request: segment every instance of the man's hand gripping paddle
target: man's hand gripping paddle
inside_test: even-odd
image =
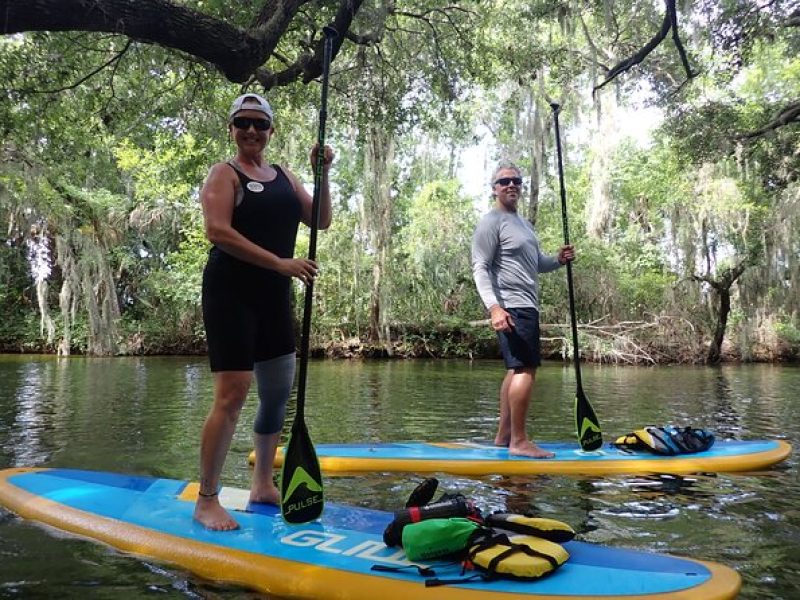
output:
[[[602,445],[602,434],[599,422],[591,405],[583,390],[581,377],[580,360],[573,285],[572,266],[571,262],[566,262],[570,313],[574,353],[574,362],[577,386],[575,402],[575,413],[577,434],[581,447],[585,451],[598,450]],[[569,236],[566,199],[560,131],[558,118],[560,107],[557,103],[551,102],[550,104],[553,111],[556,142],[564,240],[565,245],[570,245]]]
[[[297,409],[286,448],[280,481],[280,507],[283,518],[290,523],[305,523],[318,518],[322,512],[324,503],[321,471],[316,453],[305,423],[304,410],[309,351],[313,288],[313,279],[306,286],[302,331],[297,400]],[[319,118],[317,161],[315,172],[311,230],[308,256],[310,260],[316,260],[316,247],[325,152],[325,128],[327,116],[327,98],[330,66],[334,39],[338,34],[334,28],[328,26],[323,29],[325,35],[321,99]]]

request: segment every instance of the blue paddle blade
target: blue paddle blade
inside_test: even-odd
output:
[[[324,503],[321,471],[316,453],[305,423],[301,420],[296,420],[293,424],[286,450],[281,473],[280,491],[281,495],[281,514],[288,523],[304,523],[315,520],[321,515]]]
[[[575,406],[575,412],[578,438],[582,449],[585,451],[592,451],[600,448],[603,442],[601,429],[596,415],[591,405],[583,392],[582,388],[579,387],[576,393]]]

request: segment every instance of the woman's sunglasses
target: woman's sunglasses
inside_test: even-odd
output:
[[[522,178],[518,177],[503,177],[505,178],[500,178],[495,181],[496,186],[498,184],[502,186],[507,186],[512,183],[517,186],[520,186],[522,183]]]
[[[232,119],[232,123],[237,129],[247,130],[252,126],[259,131],[265,131],[271,128],[271,121],[267,119],[244,117],[239,116]]]

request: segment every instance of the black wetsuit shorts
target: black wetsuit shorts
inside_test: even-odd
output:
[[[211,371],[251,370],[256,362],[272,359],[295,351],[295,336],[293,320],[291,279],[280,274],[242,261],[215,247],[211,251],[203,274],[202,304]],[[293,257],[297,231],[301,216],[301,207],[293,186],[281,169],[276,167],[278,173],[275,179],[269,182],[254,181],[236,169],[242,192],[234,209],[231,226],[250,240],[282,258]]]

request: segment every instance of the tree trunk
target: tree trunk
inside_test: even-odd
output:
[[[373,342],[380,341],[382,328],[381,327],[381,314],[382,268],[381,261],[376,259],[373,266],[369,313],[369,339]]]
[[[731,287],[742,274],[746,268],[746,261],[742,260],[735,267],[722,270],[718,277],[714,279],[711,275],[693,276],[694,280],[705,282],[711,286],[719,300],[716,309],[716,320],[711,343],[709,347],[706,359],[709,364],[717,364],[721,359],[721,349],[726,331],[728,318],[731,310]]]
[[[373,124],[368,127],[365,160],[365,180],[372,182],[365,190],[365,203],[363,219],[364,229],[369,231],[374,259],[370,306],[370,323],[369,336],[371,341],[380,343],[391,356],[391,341],[388,334],[388,302],[384,275],[387,271],[390,254],[391,229],[393,216],[391,190],[395,143],[392,134],[382,129],[379,124]]]
[[[59,297],[59,304],[61,316],[61,335],[57,347],[57,353],[61,356],[68,356],[71,352],[72,341],[71,337],[73,325],[77,311],[77,301],[80,289],[80,282],[77,275],[74,255],[69,241],[60,236],[56,236],[56,249],[57,263],[61,271],[62,282]]]
[[[713,337],[709,348],[706,361],[710,364],[716,364],[720,362],[721,358],[721,348],[724,338],[727,326],[728,317],[731,309],[731,299],[730,288],[727,288],[718,290],[719,304],[716,323],[714,329]]]
[[[530,187],[527,214],[528,219],[535,227],[538,216],[539,202],[539,193],[543,174],[546,168],[545,141],[546,136],[542,108],[536,98],[536,94],[531,89],[531,104],[529,112],[528,133],[525,138],[530,140],[531,145]],[[540,82],[545,75],[540,71],[537,78]]]

